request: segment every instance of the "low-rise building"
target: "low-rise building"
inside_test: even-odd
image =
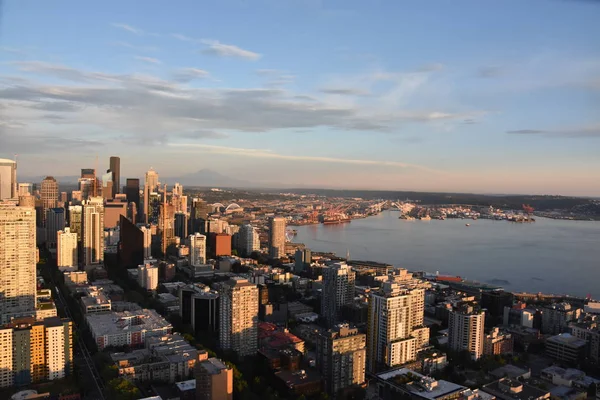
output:
[[[227,366],[224,362],[216,358],[208,358],[204,359],[199,359],[195,369],[196,385],[196,400],[233,400],[233,372],[232,368]]]
[[[546,341],[546,354],[553,359],[564,362],[575,364],[581,362],[584,358],[587,344],[585,340],[580,339],[568,333],[567,333],[549,337]]]
[[[90,314],[107,312],[111,312],[111,300],[105,295],[103,291],[94,286],[90,286],[86,288],[87,296],[81,297],[80,302],[82,310],[85,314]]]
[[[513,379],[507,378],[503,378],[485,385],[480,390],[494,396],[500,400],[541,400],[550,398],[550,394],[549,392]]]
[[[495,326],[489,333],[484,336],[483,343],[483,355],[491,355],[512,354],[513,350],[513,338],[511,334],[506,332],[500,331],[501,330]]]
[[[588,390],[592,385],[597,386],[600,384],[600,380],[587,376],[582,370],[568,368],[566,369],[555,366],[551,366],[541,370],[540,376],[544,379],[549,381],[553,384],[585,390]]]
[[[309,369],[305,370],[291,371],[287,370],[279,371],[274,374],[277,382],[281,390],[286,394],[286,398],[291,398],[304,395],[305,396],[311,396],[320,393],[323,389],[323,382],[319,372],[313,369]]]
[[[416,372],[406,368],[396,368],[376,375],[376,383],[380,400],[393,400],[401,398],[416,400],[447,400],[456,399],[469,390],[467,387],[443,380],[436,380],[430,377],[422,375]]]
[[[172,383],[193,376],[193,371],[198,355],[198,351],[180,336],[175,334],[169,334],[162,336],[150,336],[146,338],[145,348],[134,350],[128,353],[112,353],[111,357],[118,369],[119,375],[129,380],[142,382],[151,381],[160,381]]]
[[[86,315],[86,320],[98,349],[102,350],[107,347],[128,345],[131,346],[139,346],[144,344],[147,336],[162,336],[171,333],[173,326],[154,310],[150,309],[143,309],[138,311],[133,311],[115,312],[91,314]]]

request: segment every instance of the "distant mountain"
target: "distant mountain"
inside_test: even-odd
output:
[[[210,169],[202,169],[196,172],[183,175],[176,177],[168,177],[164,178],[167,184],[173,184],[177,182],[185,186],[217,187],[256,187],[260,186],[259,184],[226,176],[220,173]]]
[[[77,184],[80,176],[63,176],[45,175],[40,176],[18,176],[18,183],[28,183],[39,184],[48,176],[52,176],[56,179],[59,184]]]

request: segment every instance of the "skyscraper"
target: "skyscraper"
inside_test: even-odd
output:
[[[258,308],[258,290],[257,286],[240,277],[234,277],[220,284],[218,289],[220,294],[219,300],[220,318],[219,343],[221,348],[225,350],[233,350],[241,357],[255,354],[257,350]]]
[[[78,245],[77,234],[67,227],[57,233],[57,267],[69,267],[78,265]]]
[[[9,159],[0,159],[0,200],[10,199],[17,198],[17,185],[16,172],[17,166],[17,162]]]
[[[18,195],[21,196],[30,195],[33,193],[32,186],[34,186],[30,183],[18,183]]]
[[[53,249],[56,247],[57,239],[57,232],[65,228],[65,215],[64,208],[60,208],[51,208],[46,210],[46,244],[49,249]]]
[[[240,253],[244,256],[249,256],[252,252],[260,250],[260,241],[259,236],[254,227],[250,224],[245,224],[240,227],[238,234],[239,241],[238,239]]]
[[[326,382],[327,389],[329,393],[335,395],[342,389],[355,385],[361,385],[365,380],[366,350],[366,334],[360,334],[356,328],[353,328],[346,324],[342,324],[334,327],[334,328],[320,334],[317,339],[317,365]]]
[[[354,298],[355,284],[355,272],[344,262],[333,264],[323,269],[323,285],[321,305],[321,314],[330,327],[336,324],[340,318],[340,311],[344,305],[351,304]]]
[[[144,246],[144,233],[142,229],[146,230],[146,227],[139,228],[127,218],[121,215],[120,218],[120,241],[118,253],[120,261],[126,268],[133,267],[143,264],[145,258],[151,258],[149,257],[145,257]]]
[[[50,208],[57,208],[58,194],[59,190],[58,184],[55,178],[51,176],[47,176],[41,183],[42,214],[43,222],[45,227],[46,210]]]
[[[102,187],[101,193],[99,193],[103,198],[108,199],[113,199],[114,197],[114,184],[112,180],[112,173],[109,169],[105,174],[102,175],[102,184],[101,189]]]
[[[83,249],[83,265],[86,266],[102,263],[104,255],[104,210],[103,199],[100,197],[93,197],[84,203],[83,208],[83,241],[82,245]]]
[[[400,283],[392,282],[386,282],[380,290],[371,293],[369,299],[367,335],[368,370],[372,373],[414,360],[417,354],[417,350],[427,345],[429,341],[429,328],[423,327],[424,313],[424,300],[425,290],[419,280],[410,279]]]
[[[145,185],[147,185],[150,192],[152,192],[158,189],[159,179],[158,173],[152,168],[146,172],[145,179]]]
[[[69,223],[70,231],[77,234],[77,238],[78,242],[82,242],[83,224],[83,207],[80,205],[69,205]]]
[[[156,290],[158,286],[158,281],[159,269],[157,265],[148,264],[138,265],[138,282],[139,286],[147,290]]]
[[[125,192],[128,203],[135,203],[137,211],[140,212],[140,190],[139,179],[128,178],[126,181]]]
[[[192,267],[204,264],[206,264],[206,236],[196,233],[194,234],[189,236],[189,263]]]
[[[112,175],[112,180],[113,184],[112,189],[112,198],[114,198],[118,192],[119,194],[120,192],[120,158],[116,156],[110,156],[109,169]]]
[[[185,212],[176,212],[175,215],[175,219],[174,232],[175,236],[179,237],[179,238],[183,239],[187,237],[188,224],[187,215]]]
[[[269,256],[272,258],[282,258],[285,254],[285,246],[286,240],[285,236],[286,226],[285,218],[281,217],[272,217],[269,221]]]
[[[467,304],[462,304],[449,312],[448,329],[448,348],[457,352],[464,351],[469,351],[473,360],[479,359],[483,353],[484,331],[485,312],[475,305]]]
[[[0,323],[8,323],[13,317],[29,316],[34,315],[36,306],[36,229],[35,210],[28,208],[5,204],[0,204],[0,294]]]

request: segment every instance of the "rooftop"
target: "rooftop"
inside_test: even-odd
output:
[[[582,347],[586,346],[586,341],[578,338],[568,333],[564,333],[548,338],[547,342],[555,343],[555,344],[573,347]]]
[[[213,375],[219,374],[222,371],[228,368],[225,364],[224,362],[219,359],[213,357],[206,360],[200,363],[200,364],[204,370],[206,370],[208,374]]]
[[[161,316],[154,309],[143,309],[136,311],[112,312],[107,313],[86,315],[86,319],[94,337],[117,334],[129,331],[130,332],[148,331],[159,330],[172,329],[172,325]]]
[[[195,378],[190,380],[183,381],[179,382],[174,383],[181,392],[197,389],[196,388],[196,382]]]
[[[503,378],[501,379],[482,386],[481,390],[498,397],[502,399],[527,400],[531,400],[549,397],[548,392],[533,386],[531,386],[509,378]]]
[[[449,395],[449,394],[461,392],[467,389],[466,387],[450,382],[442,380],[438,380],[425,376],[406,368],[399,368],[378,374],[377,378],[410,393],[415,396],[427,399],[435,399]]]

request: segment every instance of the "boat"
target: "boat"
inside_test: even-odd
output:
[[[408,220],[406,221],[411,221],[415,220],[415,218],[407,215],[403,215],[399,217],[399,219]]]
[[[344,223],[350,223],[352,219],[348,218],[342,218],[336,219],[338,218],[334,218],[332,219],[324,219],[322,223],[325,225],[339,224]]]
[[[424,216],[419,219],[425,221],[430,221],[431,219],[432,218],[428,215]]]
[[[468,227],[471,225],[468,223],[464,225],[467,227]]]

